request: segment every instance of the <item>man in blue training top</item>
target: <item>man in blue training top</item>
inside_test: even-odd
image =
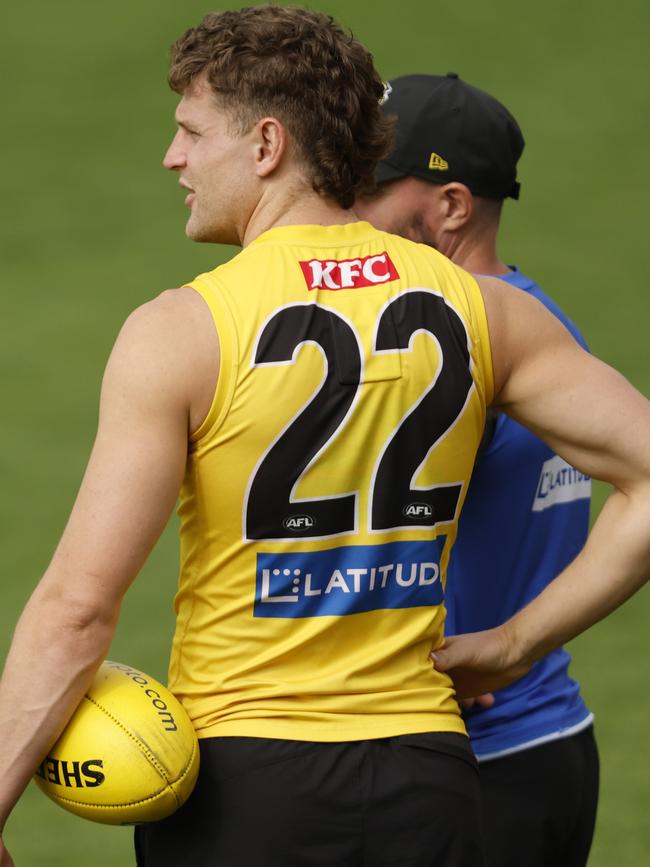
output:
[[[434,247],[471,273],[497,276],[537,298],[562,321],[581,344],[585,343],[573,324],[530,278],[498,258],[497,236],[503,201],[520,196],[515,167],[525,145],[514,117],[494,98],[450,74],[446,76],[412,75],[396,79],[388,86],[385,111],[398,116],[395,149],[378,167],[378,195],[357,202],[356,212],[380,228]],[[466,722],[481,769],[485,841],[488,867],[583,867],[587,862],[596,817],[599,769],[591,715],[568,671],[570,656],[561,647],[538,662],[525,677],[495,694],[492,707],[485,700],[466,711]],[[588,530],[591,483],[530,432],[504,414],[489,419],[462,514],[447,578],[447,635],[484,630],[503,623],[538,594],[580,552]]]

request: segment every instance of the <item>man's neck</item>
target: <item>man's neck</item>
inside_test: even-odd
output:
[[[454,262],[470,273],[482,275],[501,276],[510,273],[511,269],[496,255],[496,252],[489,252],[478,249],[460,258],[453,256],[451,257]]]
[[[270,193],[261,197],[244,230],[241,235],[243,248],[264,232],[276,227],[291,225],[340,225],[358,221],[358,217],[350,210],[343,208],[333,200],[322,196],[312,190],[307,190],[301,185],[293,189],[285,187],[276,195]]]
[[[498,257],[496,246],[496,231],[492,233],[448,235],[442,239],[438,250],[469,273],[498,276],[510,273],[511,269]]]

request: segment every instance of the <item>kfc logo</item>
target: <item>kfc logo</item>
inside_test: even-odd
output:
[[[387,252],[366,257],[362,259],[352,259],[339,261],[333,260],[319,260],[299,261],[309,290],[321,289],[336,291],[344,289],[353,289],[381,284],[400,278]]]

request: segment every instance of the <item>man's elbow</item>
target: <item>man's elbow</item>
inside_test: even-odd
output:
[[[51,586],[46,580],[35,591],[28,603],[21,619],[24,625],[35,637],[40,635],[43,643],[47,643],[50,653],[73,654],[86,657],[99,656],[107,651],[116,628],[120,608],[119,604],[96,593],[75,592],[70,588]]]

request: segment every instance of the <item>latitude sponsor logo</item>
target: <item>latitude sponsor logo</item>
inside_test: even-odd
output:
[[[532,512],[540,512],[559,504],[590,498],[592,485],[590,477],[584,475],[569,464],[557,455],[543,463],[532,507]]]
[[[432,541],[390,543],[381,545],[349,546],[319,551],[279,554],[261,553],[257,555],[256,591],[254,616],[291,618],[347,615],[382,609],[436,606],[443,602],[440,560],[446,537],[442,536]]]
[[[299,262],[309,291],[318,289],[335,291],[373,286],[399,279],[399,275],[387,251],[378,254],[357,259],[339,260],[319,260],[315,259]]]

